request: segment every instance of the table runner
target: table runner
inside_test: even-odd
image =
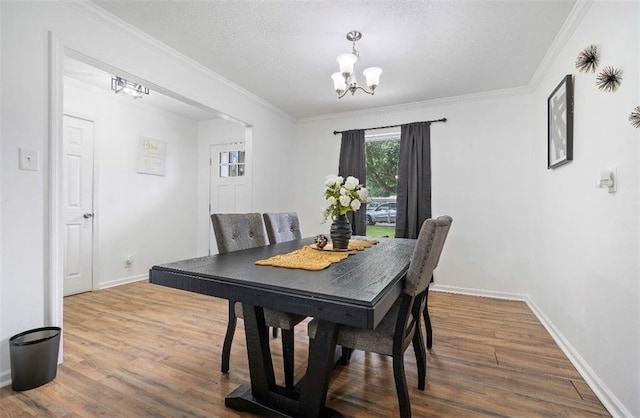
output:
[[[353,239],[349,241],[349,247],[348,251],[333,251],[330,243],[322,250],[317,249],[307,246],[289,253],[279,255],[255,262],[256,265],[308,270],[313,271],[323,270],[332,264],[345,259],[350,255],[379,243],[375,240],[359,239]]]

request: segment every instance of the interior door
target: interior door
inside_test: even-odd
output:
[[[63,232],[63,258],[64,296],[93,290],[92,260],[93,244],[93,176],[94,122],[66,115],[63,124],[62,204]]]
[[[233,143],[235,144],[214,145],[210,146],[210,198],[209,205],[210,213],[243,213],[251,211],[249,182],[247,174],[248,170],[244,143]],[[210,241],[209,254],[217,253],[217,247],[212,227],[209,220]]]

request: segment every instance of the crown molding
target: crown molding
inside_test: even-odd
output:
[[[225,78],[210,69],[154,38],[132,25],[111,14],[90,1],[84,0],[61,0],[67,5],[89,17],[109,27],[122,31],[148,45],[156,50],[172,59],[179,61],[189,67],[220,83],[260,105],[267,110],[272,112],[292,123],[296,121],[295,117],[276,106]]]
[[[532,91],[538,87],[548,69],[556,59],[573,34],[592,5],[595,0],[577,0],[551,45],[544,56],[529,82],[529,86]]]
[[[303,118],[297,120],[296,125],[301,125],[339,119],[350,118],[359,118],[378,115],[396,113],[419,109],[472,102],[527,94],[531,93],[531,89],[527,86],[523,87],[519,87],[464,95],[454,96],[423,101],[399,104],[397,105],[385,106],[362,110],[323,115],[315,117]]]

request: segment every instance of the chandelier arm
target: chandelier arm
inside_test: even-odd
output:
[[[374,94],[374,90],[370,91],[361,86],[357,86],[355,90],[354,91],[358,89],[359,89],[366,93],[367,94],[372,95]]]
[[[338,98],[340,99],[345,96],[350,89],[347,87],[342,93],[338,93]]]

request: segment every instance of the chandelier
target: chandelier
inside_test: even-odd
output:
[[[139,84],[131,82],[120,77],[113,77],[111,80],[111,88],[116,94],[122,92],[137,99],[149,94],[149,88],[143,86]]]
[[[368,94],[373,95],[375,90],[378,85],[382,69],[378,67],[371,67],[367,68],[363,71],[368,89],[358,85],[355,72],[355,65],[359,58],[359,53],[356,48],[356,42],[362,38],[361,32],[357,31],[349,31],[345,37],[352,42],[352,52],[338,55],[337,62],[339,63],[340,71],[332,74],[331,78],[333,79],[335,90],[339,98],[344,97],[348,91],[353,95],[359,89]]]

